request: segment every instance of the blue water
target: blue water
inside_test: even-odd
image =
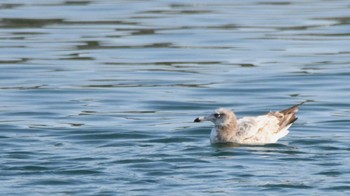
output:
[[[282,195],[348,195],[350,191],[350,101],[350,4],[347,0],[273,1],[262,0],[242,1],[197,1],[193,0],[143,1],[80,0],[76,1],[2,0],[0,4],[0,182],[0,195],[184,195]],[[263,146],[211,145],[209,141],[210,124],[193,124],[194,119],[219,107],[232,108],[240,116],[263,114],[271,110],[280,110],[306,100],[310,101],[301,107],[298,120],[290,130],[290,134],[277,143]]]

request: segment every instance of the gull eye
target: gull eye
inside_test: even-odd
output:
[[[220,118],[221,116],[221,114],[217,113],[215,113],[214,116],[216,118]]]

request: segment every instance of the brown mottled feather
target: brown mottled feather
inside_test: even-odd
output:
[[[295,105],[287,109],[277,112],[271,112],[268,114],[276,116],[279,120],[279,127],[280,127],[278,131],[281,130],[289,125],[293,123],[298,119],[296,115],[299,109],[299,106],[306,102],[302,102],[302,103]]]

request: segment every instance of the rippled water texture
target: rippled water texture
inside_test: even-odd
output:
[[[232,1],[158,0],[152,1],[72,0],[2,0],[0,4],[0,147],[0,195],[66,195],[241,195],[245,194],[276,195],[346,195],[350,193],[350,114],[350,2],[346,0],[323,1],[319,0],[274,1],[266,0]],[[300,110],[299,119],[293,126],[289,135],[276,144],[261,146],[209,145],[210,123],[194,124],[193,119],[218,107],[233,108],[239,116],[262,114],[271,110],[279,110],[306,100],[310,100]]]

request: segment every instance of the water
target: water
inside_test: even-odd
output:
[[[255,194],[270,195],[314,195],[318,194],[345,195],[350,194],[350,143],[349,97],[350,93],[350,3],[344,0],[278,1],[257,0],[247,1],[125,1],[91,0],[82,1],[2,0],[0,4],[0,70],[0,169],[0,195],[45,195],[49,194],[62,195],[229,195]],[[280,110],[305,100],[310,101],[301,108],[298,121],[294,124],[289,135],[276,144],[261,146],[245,146],[209,145],[210,124],[193,124],[193,119],[218,107],[233,108],[239,116],[262,114],[271,110]]]

